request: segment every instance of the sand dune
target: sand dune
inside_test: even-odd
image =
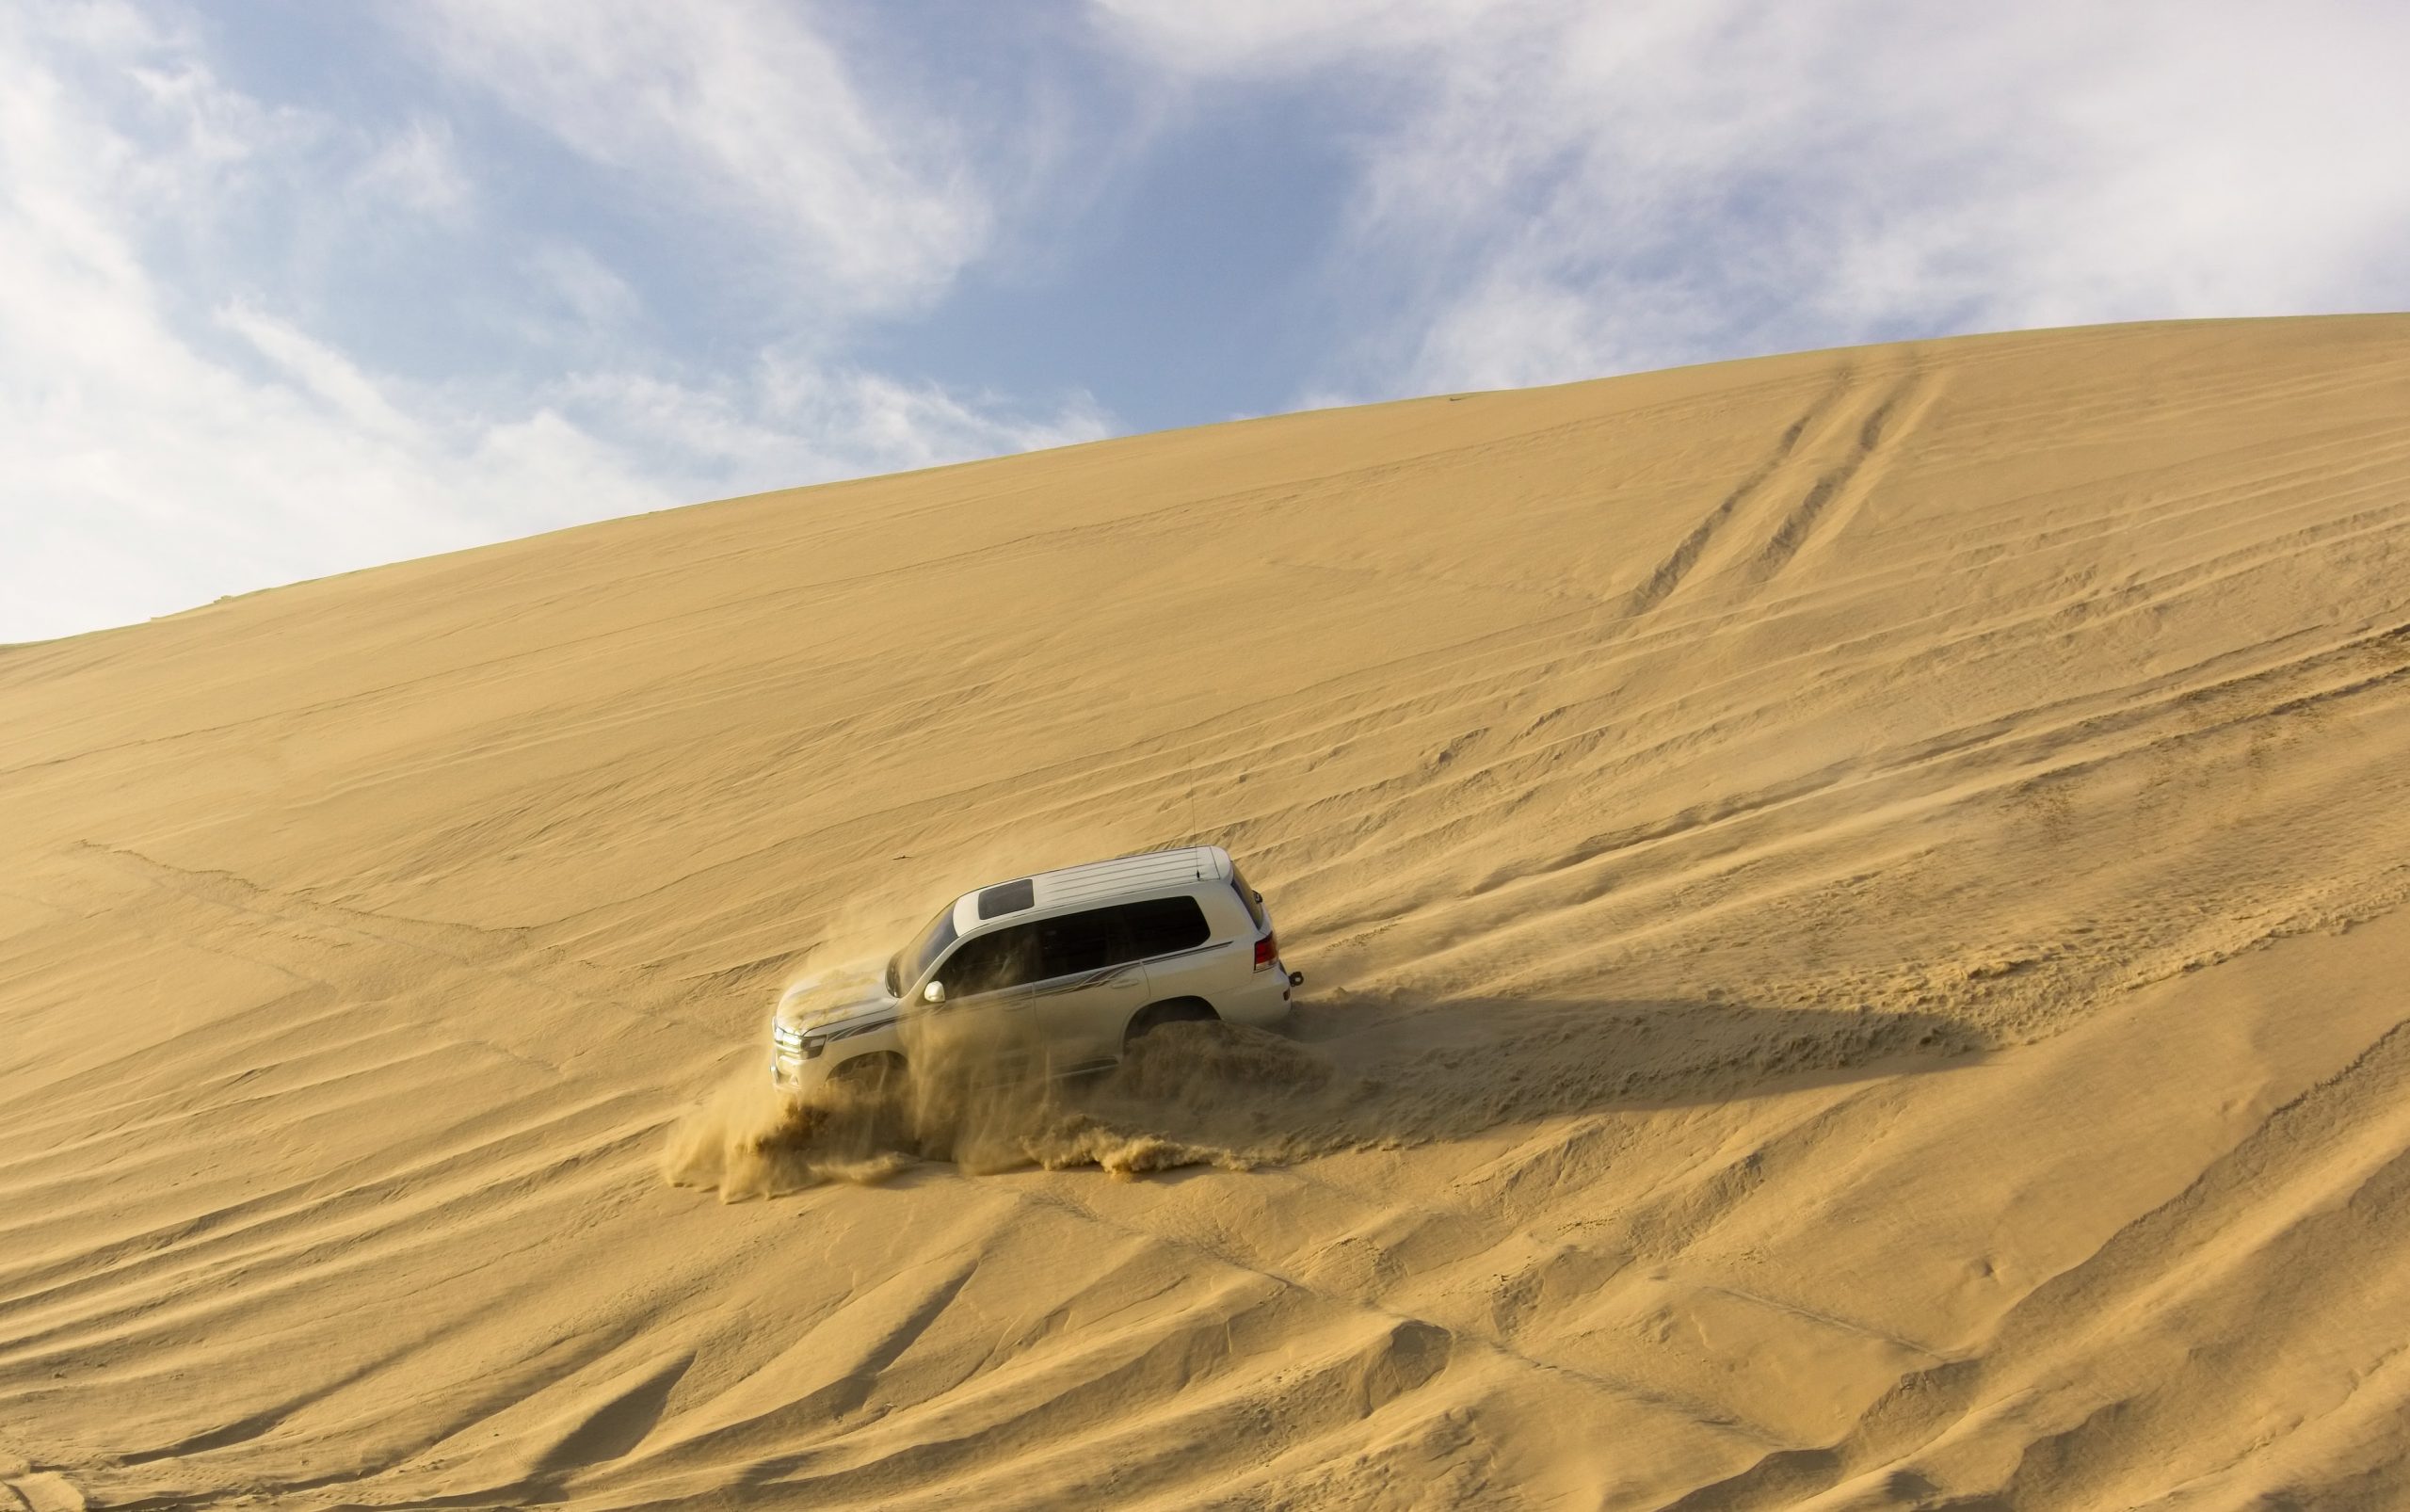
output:
[[[684,509],[274,590],[136,627],[0,653],[0,1479],[27,1506],[2398,1507],[2410,1496],[2410,316],[2135,326],[1886,346],[1262,420]],[[1311,981],[1287,1038],[1186,1033],[1152,1063],[1034,1101],[958,1164],[871,1143],[815,1164],[806,1136],[736,1180],[711,1118],[751,1131],[769,1003],[786,980],[863,954],[961,888],[1045,865],[1201,839],[1239,855]]]

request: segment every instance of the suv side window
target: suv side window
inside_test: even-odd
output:
[[[1131,957],[1116,950],[1114,909],[1095,909],[1037,921],[1033,926],[1037,933],[1039,962],[1038,979],[1048,979],[1103,968]]]
[[[1120,935],[1115,956],[1118,961],[1140,959],[1192,948],[1205,943],[1213,932],[1196,898],[1184,895],[1126,904],[1106,911],[1116,914]]]
[[[957,998],[1020,986],[1036,979],[1038,963],[1036,925],[1019,925],[965,941],[937,973],[937,979],[944,984],[949,998]]]

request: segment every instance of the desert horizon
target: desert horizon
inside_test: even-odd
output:
[[[2405,1504],[2410,948],[2410,314],[2140,323],[1896,343],[1244,420],[662,510],[272,588],[119,629],[0,648],[0,1480],[25,1507],[2385,1507]],[[877,962],[957,893],[1055,866],[1192,844],[1225,848],[1264,896],[1303,987],[1271,1028],[1173,1024],[1109,1072],[1013,1085],[897,1118],[770,1088],[770,1012],[786,987]]]

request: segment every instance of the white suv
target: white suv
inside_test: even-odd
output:
[[[881,1083],[908,1069],[911,1029],[940,1019],[1037,1053],[1047,1071],[1059,1074],[1109,1066],[1140,1036],[1166,1021],[1205,1020],[1261,1025],[1285,1017],[1304,974],[1285,970],[1267,911],[1221,847],[1197,847],[1136,855],[1049,872],[976,890],[954,900],[876,973],[806,983],[788,989],[774,1011],[772,1069],[776,1086],[790,1092],[833,1077]]]

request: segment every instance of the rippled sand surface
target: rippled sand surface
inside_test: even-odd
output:
[[[2129,326],[1875,347],[1255,421],[688,508],[274,590],[132,628],[0,652],[0,1491],[35,1507],[2206,1507],[2410,1505],[2410,316]],[[1282,1037],[1183,1029],[1108,1078],[1031,1091],[943,1147],[763,1106],[768,1005],[785,982],[872,955],[956,891],[1039,867],[1197,840],[1229,846],[1268,897],[1307,990]]]

